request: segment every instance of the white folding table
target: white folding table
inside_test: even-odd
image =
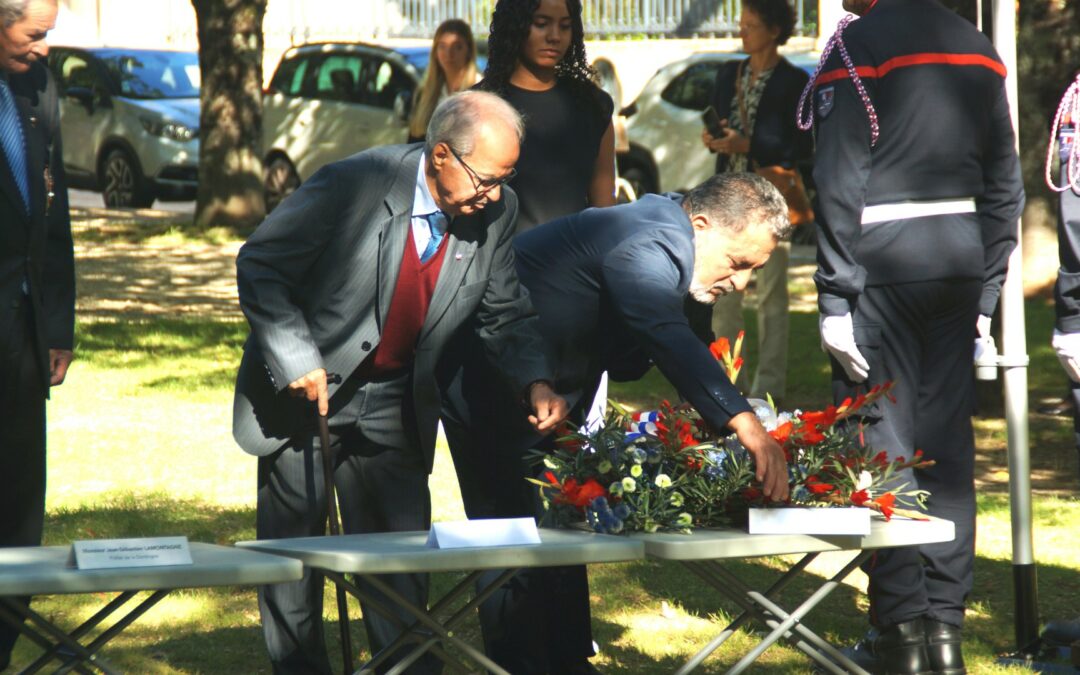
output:
[[[63,663],[56,672],[92,672],[91,667],[108,674],[119,672],[97,653],[102,646],[118,635],[173,589],[223,586],[251,586],[300,580],[304,566],[297,560],[229,547],[193,542],[190,546],[193,565],[82,570],[67,566],[70,546],[0,548],[0,620],[16,627],[44,650],[44,654],[21,672],[34,673],[56,659]],[[18,599],[23,596],[118,592],[116,596],[90,618],[69,633],[27,606]],[[83,644],[80,640],[111,615],[121,610],[127,602],[144,590],[151,593],[93,639]]]
[[[888,522],[876,515],[872,520],[870,534],[865,536],[829,536],[750,534],[743,530],[733,529],[697,530],[690,534],[663,533],[630,535],[645,544],[646,555],[658,559],[678,561],[745,610],[720,633],[676,672],[681,675],[694,670],[752,617],[771,629],[761,642],[726,672],[743,673],[770,646],[783,637],[829,672],[867,674],[862,669],[802,623],[803,618],[839,585],[853,571],[878,549],[951,541],[955,537],[952,521],[936,519],[918,521],[896,518]],[[776,603],[776,595],[803,571],[821,552],[853,551],[852,559],[793,610],[787,612]],[[722,566],[721,561],[788,554],[805,554],[763,592],[755,590]]]
[[[628,537],[601,535],[583,531],[540,528],[541,544],[439,549],[426,547],[427,532],[402,532],[239,542],[237,546],[295,558],[308,567],[321,573],[384,616],[398,621],[391,609],[365,593],[346,578],[346,573],[363,578],[416,620],[412,625],[399,624],[402,631],[398,638],[360,668],[356,673],[370,673],[407,641],[417,645],[388,671],[388,675],[399,674],[424,653],[430,651],[451,667],[464,667],[438,643],[452,644],[474,661],[493,673],[509,675],[480,650],[453,634],[453,629],[500,586],[524,568],[632,561],[644,558],[645,542]],[[426,573],[464,570],[470,573],[428,608],[416,607],[379,579],[378,575],[396,573]],[[485,570],[506,570],[477,591],[469,602],[455,611],[450,611],[450,604],[473,586]]]

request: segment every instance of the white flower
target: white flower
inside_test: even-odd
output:
[[[640,477],[643,472],[643,467],[639,464],[635,464],[630,467],[630,474],[635,478]]]
[[[670,487],[672,483],[671,479],[668,475],[664,474],[658,474],[655,479],[655,483],[659,488],[664,489]]]
[[[636,489],[636,482],[634,478],[628,477],[623,478],[621,483],[623,491],[627,493],[633,493]]]
[[[545,457],[543,462],[546,467],[550,469],[556,469],[560,467],[554,460],[549,457]]]
[[[609,473],[612,469],[612,465],[610,461],[604,460],[598,465],[597,470],[601,473]]]
[[[867,471],[861,471],[859,475],[857,483],[855,487],[855,491],[863,490],[867,490],[872,486],[873,480],[871,474]]]

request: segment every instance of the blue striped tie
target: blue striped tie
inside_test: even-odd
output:
[[[445,215],[440,211],[436,211],[423,216],[428,222],[431,232],[431,238],[420,257],[422,263],[427,262],[437,251],[441,242],[445,235]]]
[[[23,208],[29,213],[29,189],[27,172],[25,140],[18,110],[6,79],[0,77],[0,144],[23,200]]]

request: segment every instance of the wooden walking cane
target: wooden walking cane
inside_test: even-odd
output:
[[[331,536],[341,536],[341,531],[335,485],[333,478],[334,468],[333,450],[330,441],[328,416],[320,414],[316,402],[316,414],[320,439],[324,476],[325,493],[327,502],[327,518]],[[346,591],[339,585],[335,584],[344,674],[349,675],[353,672],[352,664],[353,660]],[[341,383],[341,376],[336,374],[327,374],[327,383]]]

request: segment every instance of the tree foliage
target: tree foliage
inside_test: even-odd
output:
[[[219,226],[243,230],[255,226],[265,215],[261,160],[263,20],[268,0],[191,0],[196,13],[201,76],[200,99],[200,141],[199,180],[195,219],[196,228]]]

